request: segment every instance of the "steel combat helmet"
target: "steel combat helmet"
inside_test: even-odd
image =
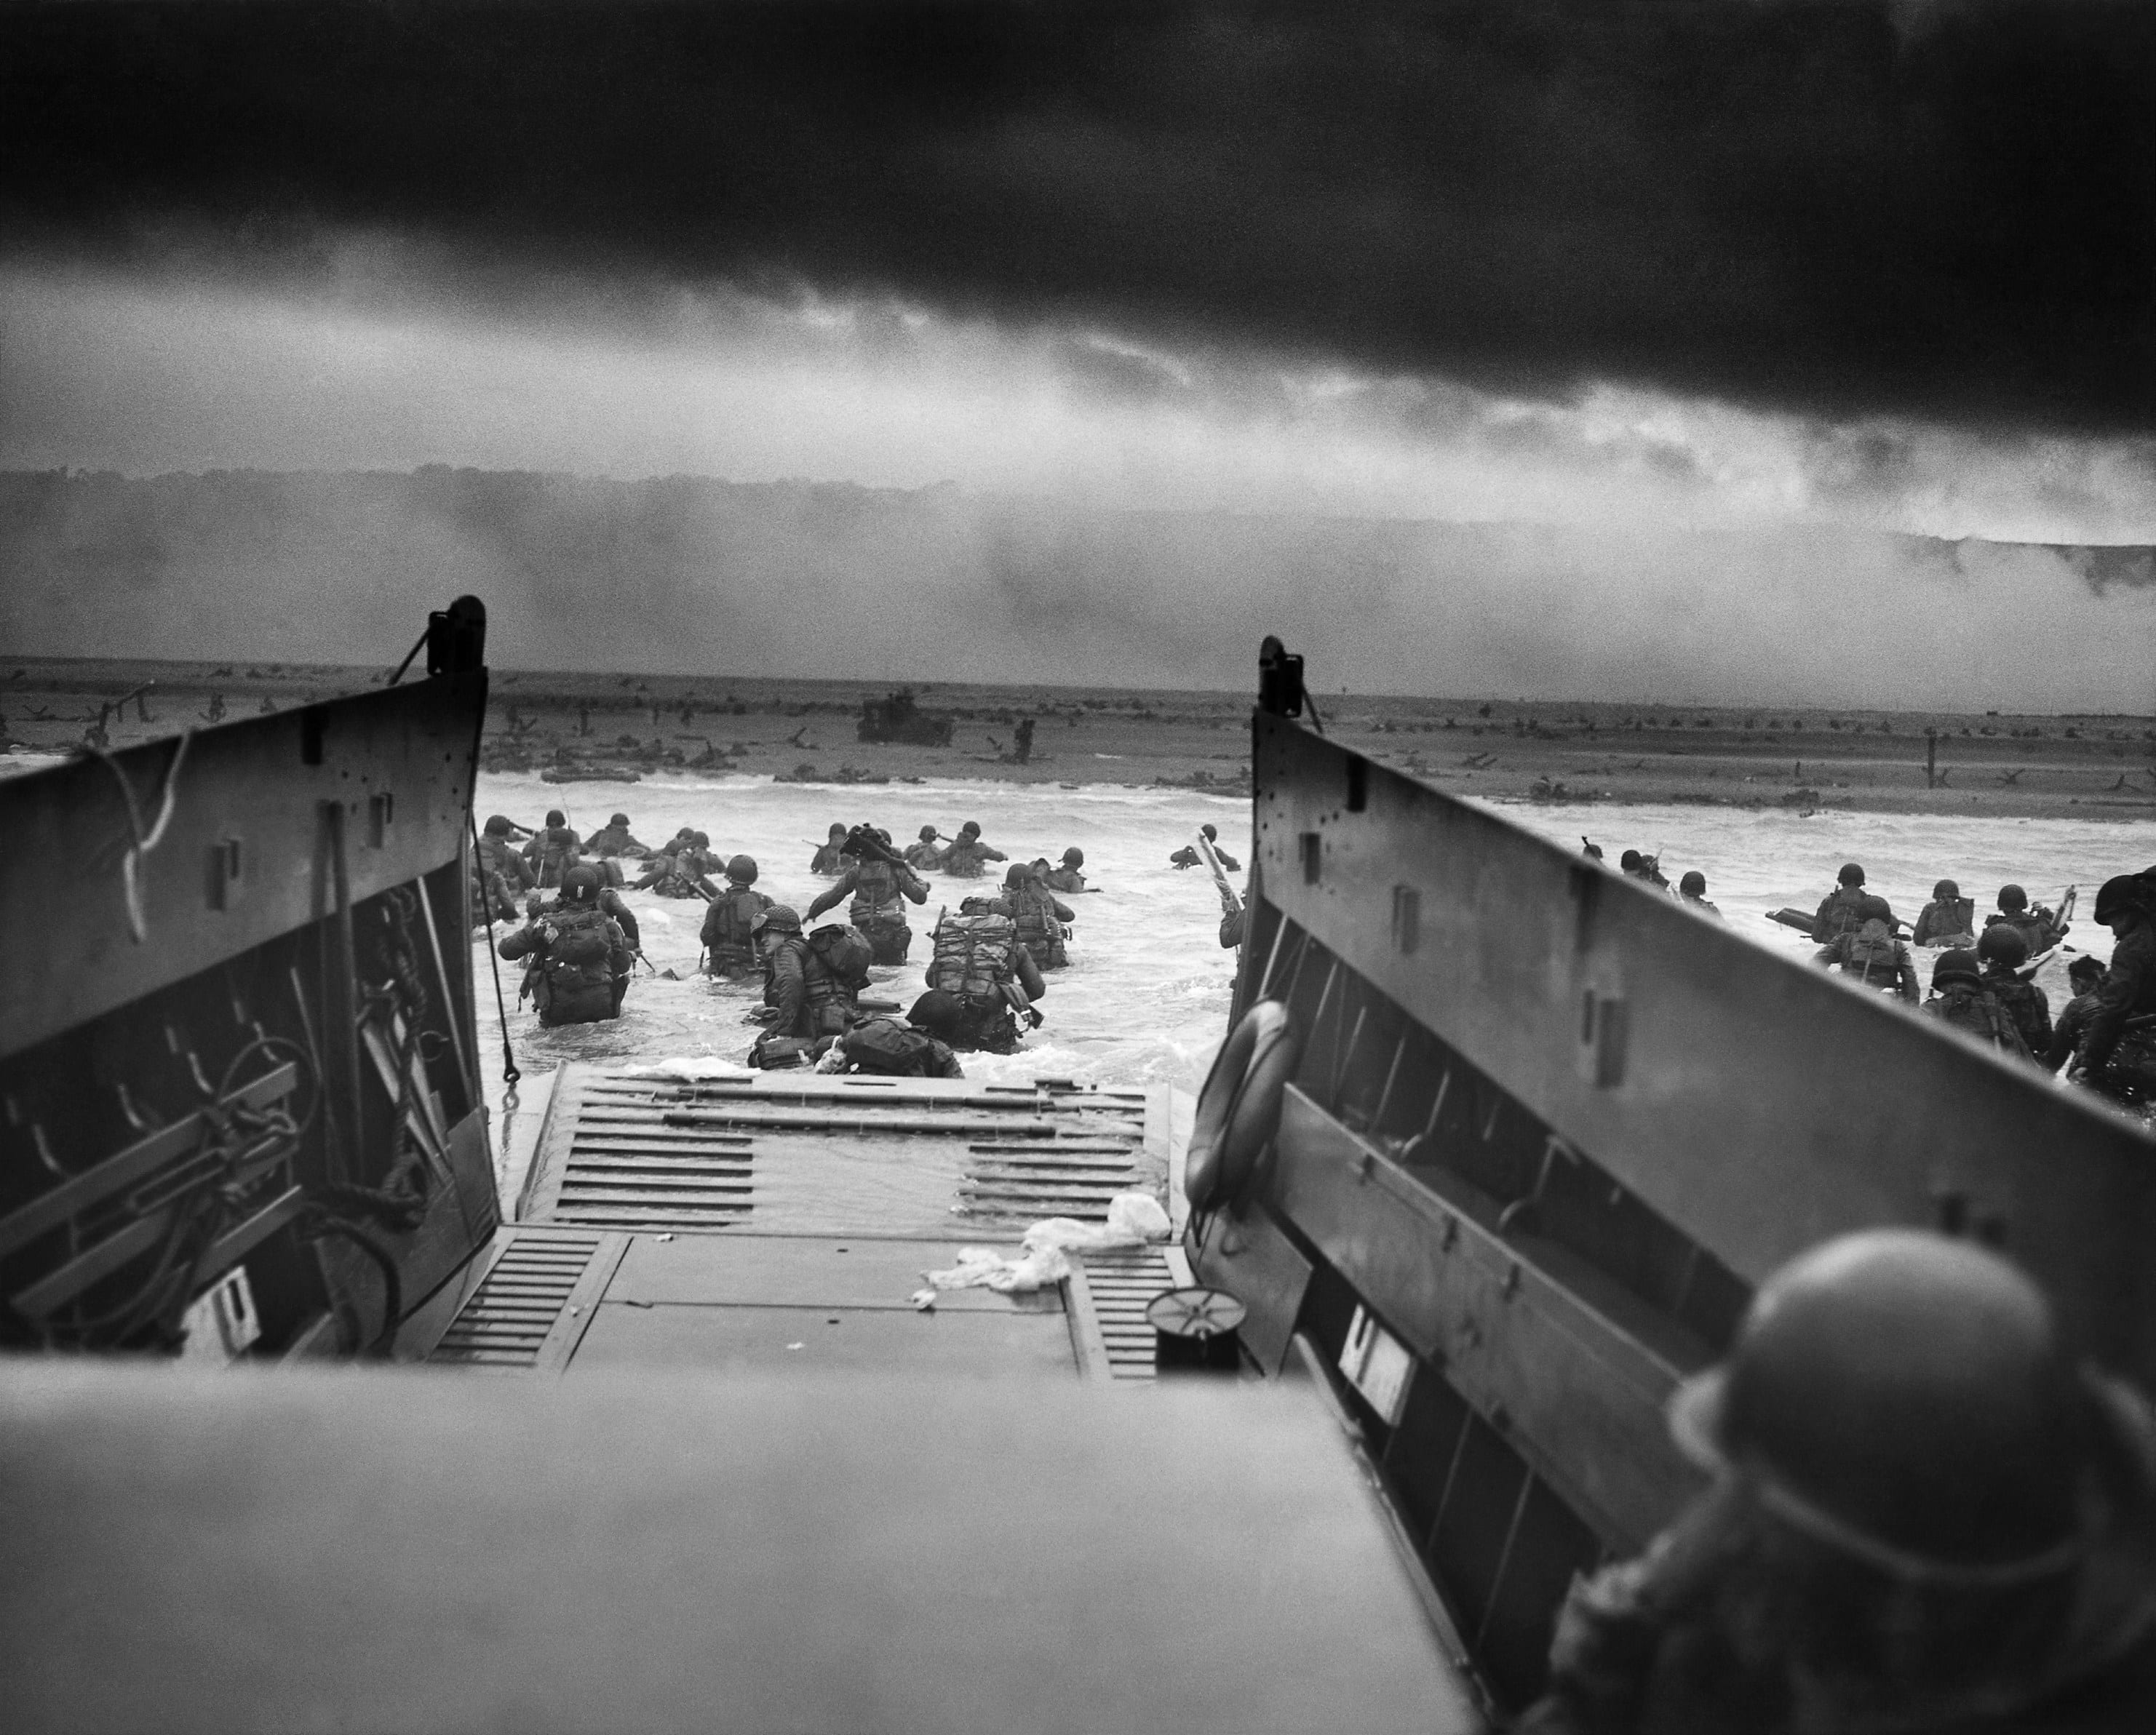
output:
[[[2107,925],[2119,921],[2137,910],[2146,911],[2156,893],[2156,871],[2138,875],[2116,875],[2104,882],[2097,892],[2093,908],[2093,919],[2099,923]]]
[[[942,989],[932,989],[917,998],[906,1015],[909,1022],[937,1037],[947,1040],[957,1030],[963,1014],[963,1005],[957,997]]]
[[[1921,1231],[1881,1229],[1840,1237],[1799,1256],[1771,1276],[1755,1295],[1727,1361],[1681,1386],[1670,1409],[1677,1446],[1700,1466],[1746,1478],[1764,1510],[1799,1532],[1906,1582],[2005,1587],[2072,1568],[2088,1548],[2089,1485],[2105,1455],[2107,1393],[2081,1374],[2061,1348],[2050,1304],[2031,1281],[1999,1255],[1971,1243]]]
[[[1933,965],[1932,983],[1935,989],[1951,981],[1959,980],[1974,983],[1981,981],[1980,962],[1976,952],[1968,947],[1956,947],[1943,952]]]
[[[590,865],[579,863],[567,869],[562,875],[560,884],[561,895],[564,900],[581,903],[594,902],[597,899],[603,882],[598,870]]]
[[[1066,848],[1062,853],[1061,860],[1065,865],[1075,868],[1082,865],[1086,859],[1082,850],[1074,845]]]
[[[1976,952],[1979,958],[1997,963],[2010,970],[2025,963],[2030,952],[2026,937],[2010,924],[2001,921],[1988,926],[1977,940]]]
[[[760,873],[758,865],[754,859],[744,854],[734,856],[726,863],[726,872],[728,879],[742,885],[752,885]]]
[[[2025,889],[2016,884],[2007,884],[2000,887],[1997,899],[1998,906],[2001,911],[2011,913],[2025,910],[2029,905]]]
[[[1857,886],[1866,884],[1866,871],[1861,865],[1852,861],[1845,864],[1838,871],[1837,880],[1840,885],[1848,886]]]
[[[776,932],[799,934],[802,922],[798,915],[792,907],[783,905],[773,905],[752,917],[750,922],[751,932],[767,931]]]

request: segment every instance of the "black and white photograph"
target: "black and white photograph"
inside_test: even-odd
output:
[[[2133,1735],[2156,1727],[2156,5],[2100,0],[9,0],[0,26],[0,901],[15,957],[0,986],[0,1727],[22,1732],[1385,1732],[1502,1735]]]

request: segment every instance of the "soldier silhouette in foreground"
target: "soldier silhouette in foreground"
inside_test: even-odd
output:
[[[1548,1692],[1516,1726],[1525,1735],[1860,1735],[1860,1732],[2128,1732],[2156,1728],[2156,1430],[2141,1396],[2068,1357],[2045,1296],[2005,1259],[1971,1244],[1921,1232],[1878,1229],[1830,1241],[1783,1266],[1758,1291],[1727,1361],[1681,1387],[1670,1409],[1677,1447],[1715,1481],[1641,1555],[1574,1583],[1557,1625]]]

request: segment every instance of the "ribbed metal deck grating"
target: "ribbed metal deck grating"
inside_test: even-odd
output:
[[[1141,1149],[1142,1132],[1127,1143],[1103,1142],[1097,1135],[1079,1141],[1020,1147],[1014,1145],[973,1146],[968,1174],[959,1188],[961,1209],[965,1215],[1030,1219],[1048,1216],[1065,1216],[1088,1221],[1105,1220],[1111,1198],[1140,1185],[1136,1161]]]
[[[516,1236],[502,1251],[429,1356],[432,1363],[515,1369],[534,1368],[542,1348],[601,1246],[601,1236],[557,1233]]]
[[[1171,1250],[1151,1245],[1146,1248],[1086,1253],[1082,1260],[1085,1284],[1106,1354],[1110,1378],[1120,1380],[1150,1380],[1155,1378],[1155,1332],[1145,1317],[1146,1305],[1163,1291],[1189,1283],[1188,1265],[1171,1265]]]
[[[680,1100],[653,1091],[650,1086],[601,1079],[586,1086],[562,1172],[559,1195],[549,1216],[553,1222],[613,1229],[714,1228],[742,1220],[752,1209],[752,1152],[749,1134],[670,1124],[665,1116],[680,1106]]]

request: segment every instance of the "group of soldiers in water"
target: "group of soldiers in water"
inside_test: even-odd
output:
[[[2033,905],[2020,884],[2004,885],[1979,928],[1974,904],[1952,879],[1938,880],[1912,929],[1901,923],[1887,901],[1867,891],[1861,864],[1844,864],[1834,890],[1820,903],[1810,925],[1815,962],[1904,1000],[2011,1055],[2129,1103],[2156,1103],[2156,868],[2108,880],[2097,895],[2093,919],[2112,928],[2118,942],[2109,965],[2084,953],[2066,966],[2072,995],[2054,1019],[2048,995],[2033,979],[2036,968],[2059,947],[2071,927],[2066,911]],[[1620,859],[1623,875],[1671,894],[1687,906],[1719,918],[1702,872],[1689,870],[1674,889],[1661,872],[1658,857],[1628,849]],[[1928,998],[1921,988],[1912,947],[1936,948]],[[1583,838],[1584,854],[1599,863],[1603,850]],[[1780,918],[1795,926],[1801,916],[1786,911]]]
[[[705,834],[687,826],[656,850],[637,840],[625,813],[582,839],[557,809],[534,832],[491,816],[479,841],[474,921],[515,918],[520,896],[528,920],[499,943],[501,957],[526,962],[526,988],[547,1026],[617,1017],[642,944],[634,915],[621,895],[627,888],[704,901],[702,970],[723,981],[762,977],[762,1007],[751,1016],[765,1027],[747,1056],[750,1066],[960,1077],[959,1051],[1010,1052],[1040,1019],[1046,973],[1066,967],[1074,910],[1063,898],[1088,893],[1082,849],[1065,848],[1060,860],[1012,861],[969,820],[950,839],[929,824],[901,851],[886,830],[834,823],[808,870],[833,881],[801,910],[757,889],[760,865],[746,854],[721,859]],[[1001,885],[941,915],[932,934],[925,992],[904,1012],[861,1001],[871,965],[904,964],[914,938],[906,907],[927,903],[926,874],[982,879],[1004,863]],[[1237,865],[1214,850],[1209,825],[1202,848],[1229,870]],[[1179,867],[1200,860],[1193,848],[1170,858]],[[844,920],[817,924],[844,904]]]
[[[2102,1093],[2135,1102],[2156,1100],[2156,1035],[2149,1027],[2156,1009],[2156,868],[2108,880],[2097,894],[2093,919],[2112,930],[2116,943],[2108,965],[2085,953],[2066,966],[2072,995],[2054,1020],[2049,998],[2033,979],[2037,966],[2059,949],[2071,927],[2064,911],[2032,904],[2020,885],[2005,884],[1979,929],[1974,900],[1963,896],[1956,880],[1941,879],[1905,940],[1890,903],[1866,890],[1862,865],[1850,861],[1840,870],[1837,885],[1819,905],[1811,929],[1818,963],[1901,998],[2009,1055],[2078,1080]],[[1935,948],[1928,999],[1921,993],[1912,947]]]

